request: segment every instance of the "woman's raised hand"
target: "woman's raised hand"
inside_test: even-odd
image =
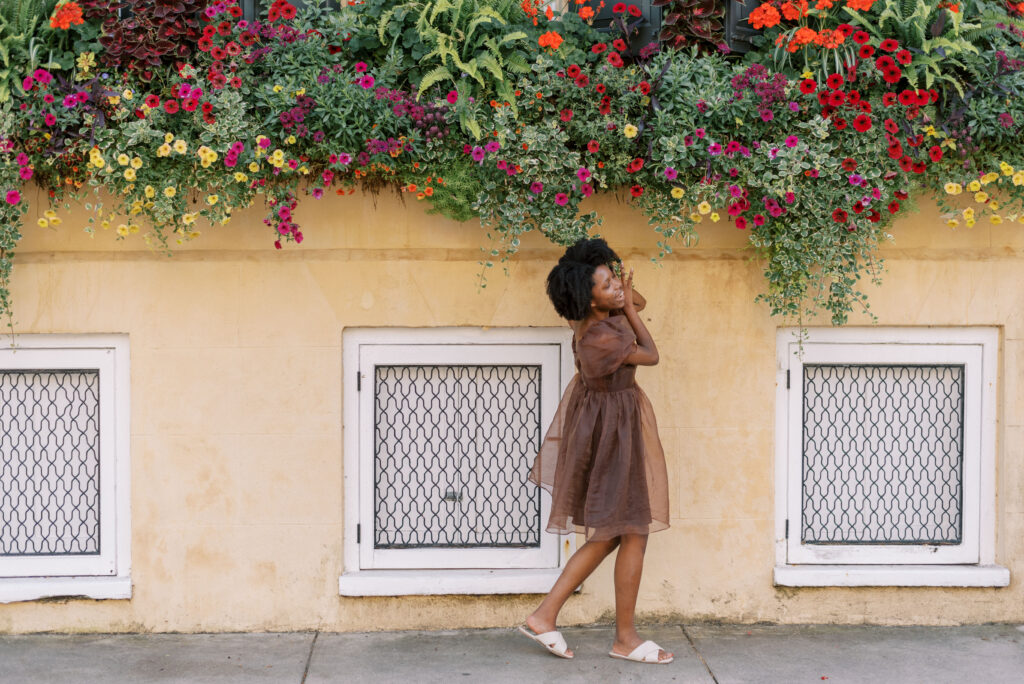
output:
[[[634,271],[631,267],[627,273],[624,272],[621,278],[623,294],[624,296],[624,310],[635,309],[635,304],[633,294],[633,275]]]

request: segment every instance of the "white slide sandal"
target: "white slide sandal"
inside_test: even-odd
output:
[[[614,658],[644,663],[659,664],[667,664],[673,662],[673,656],[663,660],[658,659],[659,651],[664,650],[655,642],[649,640],[644,642],[627,655],[618,654],[613,651],[609,652],[609,655]]]
[[[559,631],[552,631],[540,634],[533,632],[529,627],[522,625],[517,629],[523,634],[532,640],[540,644],[551,653],[562,658],[571,659],[575,656],[566,654],[568,648],[567,643]]]

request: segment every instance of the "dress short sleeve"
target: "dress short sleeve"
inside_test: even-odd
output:
[[[587,330],[577,346],[581,373],[588,377],[602,377],[612,374],[621,366],[629,355],[637,350],[636,337],[626,316],[613,316],[597,323]]]

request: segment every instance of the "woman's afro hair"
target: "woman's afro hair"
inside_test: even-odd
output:
[[[580,239],[568,249],[547,277],[547,293],[559,315],[568,320],[581,320],[586,317],[592,300],[593,274],[598,266],[610,266],[621,261],[618,256],[602,238]]]

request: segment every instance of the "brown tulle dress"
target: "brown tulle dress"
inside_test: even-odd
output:
[[[625,315],[613,315],[590,326],[573,346],[577,372],[566,389],[528,478],[553,494],[547,532],[563,534],[580,531],[589,540],[605,540],[624,534],[646,534],[669,528],[669,513],[667,471],[652,406],[644,392],[635,383],[636,366],[623,364],[625,359],[636,350],[636,337]]]

